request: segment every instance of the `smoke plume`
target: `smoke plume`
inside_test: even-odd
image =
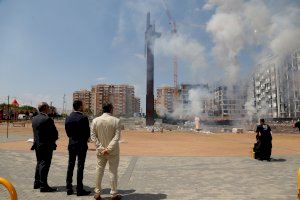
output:
[[[198,70],[207,66],[204,53],[204,47],[198,41],[183,34],[175,34],[177,35],[169,34],[164,34],[161,38],[157,40],[155,48],[157,49],[157,53],[161,53],[165,56],[172,56],[177,55],[180,60],[183,60],[187,62],[187,67],[194,72]]]
[[[274,55],[278,57],[277,64],[280,65],[285,57],[297,48],[300,48],[300,42],[299,37],[300,33],[299,24],[300,8],[288,4],[283,7],[279,13],[271,9],[271,5],[267,4],[265,1],[253,0],[248,1],[244,0],[230,0],[226,1],[216,0],[208,0],[202,9],[207,10],[211,10],[215,8],[215,12],[207,24],[206,31],[211,34],[214,44],[213,50],[212,51],[219,62],[219,65],[224,68],[228,78],[227,79],[229,83],[236,81],[241,67],[237,59],[241,52],[243,50],[249,47],[259,47],[263,50],[258,54],[270,55]]]
[[[185,105],[180,105],[175,107],[174,111],[172,114],[173,117],[180,118],[192,118],[195,116],[202,116],[206,115],[204,112],[203,108],[204,104],[204,101],[210,98],[212,96],[211,95],[207,89],[199,88],[195,88],[188,91],[188,101],[189,103]]]

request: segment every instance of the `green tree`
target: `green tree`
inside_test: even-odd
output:
[[[35,113],[37,112],[37,109],[33,107],[28,105],[24,105],[24,106],[19,107],[19,109],[18,109],[20,114],[24,114]]]

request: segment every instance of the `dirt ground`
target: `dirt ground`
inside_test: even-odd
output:
[[[144,156],[250,156],[250,152],[254,142],[255,142],[255,134],[253,133],[236,134],[230,133],[221,133],[209,134],[193,133],[189,132],[185,133],[173,131],[161,133],[150,133],[146,131],[134,131],[124,130],[122,134],[120,143],[121,147],[121,155]],[[273,134],[273,156],[280,155],[300,155],[300,134]],[[25,141],[17,141],[5,142],[0,142],[0,149],[13,150],[30,151],[31,143]],[[64,128],[62,123],[57,123],[56,125],[59,131],[59,139],[57,142],[57,152],[67,152],[68,139],[65,133]],[[30,124],[28,124],[24,127],[9,127],[9,133],[10,137],[21,135],[32,139],[32,130]],[[6,138],[6,126],[0,126],[0,138]],[[95,151],[94,145],[90,142],[89,147],[89,151]]]

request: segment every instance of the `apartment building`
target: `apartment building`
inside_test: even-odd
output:
[[[183,109],[184,110],[187,112],[189,112],[189,107],[191,106],[192,100],[194,101],[190,95],[191,90],[195,90],[195,92],[202,93],[198,96],[201,97],[196,99],[199,101],[198,104],[198,105],[202,107],[198,109],[203,113],[206,111],[206,108],[205,108],[207,104],[206,103],[208,99],[209,88],[208,84],[182,84],[180,85],[179,94],[179,102]]]
[[[254,105],[258,112],[263,113],[265,117],[274,118],[295,118],[300,117],[300,80],[299,82],[300,51],[298,50],[286,57],[282,63],[278,62],[278,57],[274,56],[266,59],[257,66],[257,70],[254,72],[252,82],[253,80],[252,94],[254,101]]]
[[[91,91],[90,91],[83,89],[84,90],[76,91],[73,93],[73,101],[78,100],[82,101],[83,103],[83,107],[84,111],[90,111],[91,109],[91,99],[92,101]]]
[[[156,105],[158,114],[162,114],[166,112],[171,113],[175,111],[176,107],[180,108],[181,117],[192,118],[197,112],[197,115],[204,115],[214,117],[224,117],[237,118],[242,117],[246,114],[245,108],[245,104],[247,95],[246,90],[242,84],[237,85],[229,87],[219,84],[215,84],[214,86],[210,86],[207,84],[181,84],[179,91],[179,99],[177,103],[174,103],[174,88],[166,86],[167,87],[161,87],[157,89],[157,94]]]
[[[214,87],[212,91],[211,90],[212,95],[210,99],[208,99],[207,104],[205,107],[206,111],[205,112],[212,116],[227,117],[234,119],[242,117],[244,117],[246,113],[245,106],[245,105],[247,98],[247,91],[245,87],[241,84],[235,84],[237,85],[226,86],[222,85],[218,85]]]
[[[91,90],[92,96],[92,101],[91,105],[93,114],[96,116],[102,114],[102,108],[103,104],[107,102],[111,102],[113,104],[114,108],[113,115],[116,116],[124,116],[129,117],[133,116],[134,110],[134,87],[126,84],[122,85],[103,84],[93,85]]]
[[[141,107],[140,106],[141,102],[140,98],[136,97],[134,97],[134,113],[140,114],[141,112]]]
[[[168,86],[163,86],[165,87],[161,87],[157,88],[157,96],[155,105],[157,113],[161,115],[167,112],[170,113],[172,113],[174,110],[174,94],[175,90],[174,87]]]

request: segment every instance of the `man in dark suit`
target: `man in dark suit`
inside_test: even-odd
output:
[[[69,158],[67,174],[66,181],[67,195],[73,194],[72,180],[74,167],[75,166],[76,158],[77,157],[78,166],[77,169],[77,196],[82,196],[89,195],[91,192],[83,189],[83,174],[88,144],[87,145],[90,135],[89,119],[82,113],[83,109],[82,101],[77,100],[73,102],[73,108],[74,110],[66,120],[65,123],[65,127],[67,135],[69,138],[69,143],[68,147],[69,153]]]
[[[34,135],[34,141],[33,145],[31,149],[36,151],[36,155],[37,163],[36,167],[35,176],[34,189],[40,189],[40,192],[52,192],[57,191],[57,188],[52,188],[48,185],[47,178],[51,163],[53,151],[56,150],[56,143],[55,143],[58,138],[58,132],[55,126],[54,122],[47,114],[49,111],[49,104],[43,102],[38,105],[39,114],[33,118],[32,122],[32,126]]]

